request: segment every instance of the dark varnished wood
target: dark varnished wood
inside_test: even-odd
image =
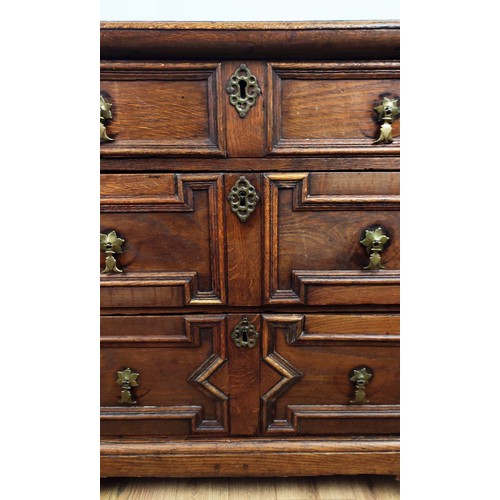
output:
[[[258,306],[262,304],[261,270],[262,266],[262,198],[257,202],[255,210],[244,223],[231,211],[229,203],[226,202],[226,217],[227,241],[228,285],[229,305],[236,306]],[[242,175],[254,186],[260,198],[262,197],[262,175],[246,172],[235,174],[225,174],[225,190],[227,194]]]
[[[395,22],[328,22],[320,23],[101,23],[102,92],[113,105],[113,119],[105,124],[113,142],[101,144],[101,232],[116,230],[126,241],[117,260],[124,273],[101,275],[101,370],[102,476],[277,476],[337,474],[399,474],[399,120],[394,121],[393,144],[372,145],[380,127],[373,109],[384,95],[399,98],[399,24]],[[243,62],[257,78],[262,93],[244,119],[229,102],[226,81]],[[253,184],[260,198],[254,213],[243,224],[231,210],[226,196],[242,174]],[[392,238],[382,254],[383,270],[365,271],[369,256],[359,242],[366,227],[381,223]],[[128,367],[140,373],[140,386],[133,389],[137,405],[119,406],[120,387],[116,384],[116,371]],[[350,404],[354,389],[348,372],[365,365],[375,373],[367,388],[367,404]],[[237,347],[231,338],[232,329],[246,316],[260,335],[255,348]]]
[[[152,436],[215,432],[224,433],[229,432],[228,411],[228,393],[226,326],[226,318],[222,315],[212,315],[177,317],[149,317],[140,323],[134,318],[109,317],[104,319],[101,329],[103,335],[101,351],[101,431],[102,435],[145,435]],[[139,386],[133,390],[137,405],[118,405],[120,388],[116,383],[116,372],[128,367],[139,373]]]
[[[270,154],[282,155],[347,154],[366,154],[399,155],[399,120],[395,121],[393,125],[394,144],[385,145],[373,145],[373,141],[379,136],[379,127],[374,107],[380,104],[383,96],[399,97],[399,62],[370,62],[305,63],[269,63],[268,69],[268,150]]]
[[[222,86],[219,63],[199,63],[103,62],[101,66],[101,92],[112,105],[113,118],[107,125],[107,132],[114,140],[101,145],[101,156],[147,156],[162,155],[225,156],[225,135],[222,105]]]
[[[345,59],[388,59],[399,58],[399,21],[373,22],[312,22],[296,23],[292,22],[272,23],[146,23],[136,22],[114,23],[106,22],[101,24],[101,58],[106,59],[134,58],[139,59],[197,59],[211,57],[222,59],[259,59],[266,58],[290,60]]]
[[[343,155],[337,156],[333,154],[327,157],[288,157],[246,158],[230,158],[222,159],[214,158],[209,160],[194,158],[159,158],[121,159],[105,157],[101,161],[101,169],[102,173],[157,171],[189,172],[194,171],[215,172],[240,172],[303,171],[398,171],[400,166],[399,157],[394,157]]]
[[[236,110],[229,100],[228,94],[224,92],[224,99],[227,135],[227,151],[228,157],[244,158],[247,157],[260,157],[264,156],[266,147],[264,134],[262,132],[264,128],[265,118],[265,107],[267,100],[267,94],[265,86],[266,70],[266,64],[256,61],[235,60],[223,62],[223,80],[225,84],[242,63],[246,63],[250,71],[257,79],[258,84],[262,94],[256,99],[256,103],[251,107],[245,118],[241,118]]]
[[[101,306],[106,307],[148,307],[177,306],[185,304],[221,304],[226,302],[226,281],[224,248],[225,234],[223,223],[223,176],[216,174],[121,174],[103,176],[101,182],[101,232],[116,231],[125,241],[119,260],[124,275],[109,274],[101,276]]]
[[[356,315],[341,316],[308,314],[284,315],[264,314],[262,325],[263,363],[261,380],[262,404],[262,429],[263,433],[292,434],[393,434],[399,431],[399,326],[397,316],[385,315],[370,316]],[[353,405],[349,402],[353,397],[353,386],[349,380],[350,370],[363,366],[370,368],[375,373],[367,389],[367,398],[370,404]]]
[[[231,397],[230,413],[231,431],[232,436],[257,435],[259,430],[259,424],[260,408],[259,404],[260,388],[260,339],[254,348],[237,347],[232,340],[228,337],[229,375],[229,393]],[[257,314],[238,314],[228,316],[228,336],[245,316],[261,335],[261,316]]]
[[[394,173],[272,173],[264,176],[264,275],[266,303],[323,305],[338,304],[395,304],[399,303],[399,219],[398,215],[399,197],[398,175]],[[366,228],[379,223],[385,227],[391,238],[391,243],[383,253],[384,270],[374,272],[362,269],[368,264],[366,250],[359,244]]]
[[[182,441],[150,441],[104,440],[101,445],[101,475],[106,476],[125,476],[154,477],[169,476],[173,477],[282,476],[310,476],[340,474],[399,474],[399,439],[393,436],[382,438],[372,437],[368,438],[288,439],[237,439]]]

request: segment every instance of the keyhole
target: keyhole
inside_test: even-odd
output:
[[[247,83],[245,80],[241,80],[239,81],[240,93],[240,98],[242,99],[246,99],[246,89]]]
[[[241,191],[238,193],[239,197],[239,203],[240,207],[246,207],[246,193],[243,191]]]
[[[241,334],[242,332],[242,339],[244,343],[247,343],[248,341],[247,331],[246,329],[242,329]]]

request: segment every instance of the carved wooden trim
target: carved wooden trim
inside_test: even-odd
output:
[[[300,432],[300,423],[301,419],[372,419],[387,419],[398,420],[400,417],[400,409],[399,405],[379,405],[359,406],[355,407],[347,405],[289,405],[287,408],[287,420],[274,420],[265,430],[266,434],[278,433],[281,434],[296,434]]]
[[[284,425],[277,426],[273,425],[269,426],[267,433],[279,432],[300,433],[300,419],[374,419],[386,419],[399,420],[400,416],[400,409],[399,405],[370,405],[364,406],[360,405],[356,407],[345,405],[289,405],[287,408],[287,418],[288,428]]]
[[[193,191],[198,190],[206,190],[209,198],[209,207],[211,215],[218,212],[223,202],[223,175],[210,173],[188,174],[178,174],[174,174],[174,192],[157,195],[121,195],[101,195],[101,212],[194,212]],[[118,180],[136,176],[136,174],[110,174]]]
[[[273,205],[269,199],[271,209],[277,208],[277,196],[280,189],[292,189],[293,192],[292,211],[325,210],[329,211],[350,209],[363,210],[399,210],[400,200],[400,196],[392,194],[388,195],[338,195],[312,194],[310,185],[311,183],[311,174],[308,172],[269,173],[264,174],[265,187],[267,195],[272,197]]]
[[[183,155],[196,156],[225,156],[225,131],[222,96],[221,63],[206,62],[192,63],[188,62],[176,63],[124,61],[120,62],[106,61],[101,63],[101,81],[143,81],[147,80],[162,81],[207,81],[208,113],[207,117],[209,134],[207,140],[161,140],[157,141],[121,140],[117,137],[115,143],[108,143],[100,149],[102,157]],[[126,110],[113,109],[124,114]]]
[[[398,344],[400,337],[399,333],[382,331],[374,332],[368,327],[366,332],[360,333],[347,333],[341,329],[337,329],[333,328],[333,331],[312,333],[307,331],[306,324],[307,315],[297,316],[297,323],[287,323],[286,339],[287,345],[319,345],[330,346],[339,344],[346,345],[344,344],[375,342],[379,345],[382,341],[385,344]],[[329,314],[330,321],[337,317],[341,318],[346,316],[354,320],[361,325],[365,323],[367,318],[394,319],[399,323],[399,314],[363,314],[353,314],[343,315]],[[271,316],[266,314],[265,318],[271,317],[274,322],[281,323],[291,315],[283,315],[275,314]]]
[[[263,190],[265,244],[264,267],[264,284],[266,304],[304,304],[308,303],[307,291],[309,286],[361,286],[365,287],[378,286],[399,287],[399,271],[385,270],[372,274],[362,270],[358,271],[340,270],[324,271],[292,270],[292,289],[278,289],[279,251],[278,221],[279,207],[279,189],[292,189],[292,211],[319,210],[395,210],[399,210],[399,195],[357,195],[353,196],[339,195],[310,195],[310,173],[269,173],[264,175]],[[398,303],[390,294],[385,298],[392,303]],[[366,303],[381,303],[378,300]]]
[[[212,291],[199,291],[197,273],[193,271],[124,273],[118,277],[110,275],[101,275],[101,287],[137,286],[162,287],[173,287],[178,286],[183,288],[184,300],[185,305],[226,304],[225,261],[225,231],[223,225],[224,196],[223,179],[222,174],[175,174],[175,193],[155,196],[103,196],[101,210],[106,213],[135,212],[194,212],[193,190],[206,190],[208,195],[209,225],[210,234],[209,241]]]
[[[210,398],[216,402],[216,411],[217,419],[213,421],[204,420],[197,429],[198,433],[212,430],[217,431],[223,430],[229,433],[229,409],[228,396],[209,381],[210,377],[227,361],[227,346],[226,323],[225,319],[220,321],[214,329],[212,337],[213,341],[213,354],[189,377],[188,381]],[[208,327],[214,324],[207,318],[203,324],[203,317],[200,316],[198,325]]]
[[[296,139],[282,139],[281,108],[281,85],[282,79],[306,80],[327,79],[347,79],[351,80],[370,79],[399,79],[399,61],[379,61],[341,62],[276,62],[268,63],[268,76],[267,137],[267,150],[269,155],[363,155],[398,156],[400,152],[399,144],[399,138],[395,138],[393,144],[388,147],[373,146],[373,138],[359,139],[316,139],[312,138]]]
[[[363,343],[372,342],[388,344],[398,343],[400,339],[400,334],[390,328],[393,319],[399,323],[399,314],[390,314],[386,313],[373,315],[374,314],[340,314],[328,313],[330,324],[334,318],[351,318],[361,324],[363,324],[372,318],[376,318],[389,324],[389,332],[383,331],[373,332],[369,326],[361,333],[346,332],[336,328],[329,327],[331,331],[318,333],[318,332],[313,333],[307,330],[307,320],[308,314],[264,314],[262,319],[266,322],[271,322],[281,328],[285,329],[285,337],[288,345],[318,345],[331,346],[339,344]],[[318,316],[317,312],[314,316]]]
[[[241,60],[250,59],[284,59],[297,60],[325,58],[332,59],[391,59],[399,57],[399,21],[309,22],[245,22],[229,23],[207,22],[201,23],[183,22],[106,22],[101,24],[101,57],[117,59],[192,59],[197,60],[209,58]]]
[[[228,396],[220,389],[211,383],[209,379],[227,362],[226,315],[191,315],[185,317],[185,329],[182,335],[174,337],[164,336],[152,340],[146,337],[119,337],[109,341],[109,337],[105,337],[101,340],[106,344],[126,346],[129,342],[139,342],[143,345],[160,342],[163,347],[199,347],[201,343],[199,330],[203,328],[212,328],[212,340],[213,352],[191,375],[187,381],[215,402],[216,420],[205,420],[203,407],[198,405],[186,406],[175,406],[101,407],[101,419],[106,420],[132,420],[163,419],[178,420],[189,419],[191,433],[220,432],[229,432],[229,424],[228,415],[229,409]]]
[[[203,315],[188,315],[184,316],[184,329],[176,335],[123,335],[118,331],[112,335],[101,335],[100,340],[102,346],[125,345],[123,344],[139,345],[144,346],[150,344],[156,345],[161,344],[161,347],[200,347],[200,329],[205,328],[212,328],[214,332],[214,336],[224,335],[226,315],[215,315],[205,314]],[[118,316],[103,316],[100,320],[111,321]],[[147,317],[164,318],[167,322],[171,316],[149,316]],[[119,319],[124,319],[121,315]]]
[[[227,432],[227,429],[217,420],[204,420],[203,415],[203,408],[200,406],[176,406],[164,407],[157,406],[153,407],[105,407],[101,408],[101,420],[114,422],[123,421],[166,420],[189,420],[190,432],[194,434],[212,432]]]
[[[263,314],[262,319],[262,337],[263,361],[280,374],[283,378],[277,383],[265,394],[261,398],[262,406],[261,424],[263,433],[283,433],[295,434],[300,432],[300,419],[333,419],[368,418],[399,419],[399,405],[371,405],[363,406],[341,405],[288,405],[287,410],[287,420],[275,420],[276,408],[276,402],[303,374],[289,363],[285,358],[275,351],[276,329],[283,330],[287,344],[297,346],[318,345],[333,345],[341,343],[381,341],[397,343],[400,335],[388,335],[380,333],[354,334],[330,333],[312,334],[305,332],[305,324],[307,315],[297,314]]]
[[[347,171],[398,171],[400,167],[400,161],[399,157],[363,156],[336,156],[332,155],[327,157],[309,157],[305,158],[293,157],[269,157],[264,161],[260,158],[214,158],[209,162],[201,158],[143,158],[139,160],[133,158],[129,159],[105,158],[101,159],[101,172],[138,172],[146,170],[152,172],[174,171],[178,172],[205,171],[210,172],[217,171],[234,172],[239,173],[243,171],[252,172],[287,171],[302,172],[306,170],[311,172],[316,171],[334,171],[338,170]]]
[[[346,474],[399,474],[399,438],[393,436],[364,438],[348,436],[350,437],[306,438],[240,438],[181,440],[150,439],[146,440],[106,439],[101,442],[101,476],[111,476],[192,477],[194,469],[198,477],[267,476],[296,476]]]
[[[303,317],[300,315],[294,315],[280,316],[279,321],[273,321],[272,317],[263,315],[262,328],[262,361],[268,365],[281,376],[281,380],[278,382],[261,397],[261,423],[262,431],[265,432],[269,429],[287,429],[290,423],[281,421],[275,420],[276,406],[276,401],[294,384],[303,376],[302,372],[289,363],[286,359],[276,352],[275,347],[276,328],[291,325],[291,328],[299,328]]]

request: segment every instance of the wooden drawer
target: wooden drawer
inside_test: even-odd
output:
[[[112,106],[112,119],[106,122],[107,135],[114,140],[101,145],[101,156],[136,156],[151,155],[225,156],[225,135],[221,97],[220,63],[201,62],[191,63],[131,62],[105,62],[101,64],[101,94]]]
[[[184,316],[115,316],[103,317],[101,321],[101,429],[104,436],[167,435],[183,435],[213,433],[224,434],[228,432],[228,379],[226,337],[226,319],[224,315]],[[131,398],[135,403],[121,403],[123,385],[117,384],[118,372],[122,372],[128,368],[137,374],[138,387],[130,387]]]
[[[279,434],[317,435],[392,434],[399,432],[399,319],[397,314],[255,314],[103,316],[101,320],[101,412],[102,434],[108,436],[187,436],[208,433],[229,434],[233,436]],[[245,319],[256,328],[257,340],[255,348],[238,347],[233,338],[233,331]],[[364,369],[372,374],[365,389],[366,401],[358,397],[358,405],[351,402],[356,399],[356,383],[350,380],[354,371]],[[116,382],[128,369],[137,374],[138,385],[126,387]]]
[[[399,61],[359,61],[355,62],[324,62],[320,63],[304,62],[295,63],[287,62],[268,64],[268,153],[275,155],[348,154],[368,154],[395,155],[399,154],[399,120],[394,120],[392,137],[396,140],[391,144],[372,144],[378,137],[380,128],[374,108],[382,103],[383,96],[399,100]]]
[[[318,172],[314,173],[275,173],[265,175],[264,182],[265,241],[264,265],[266,304],[306,304],[310,305],[357,304],[399,304],[399,174],[390,172],[368,173]],[[381,254],[383,269],[365,270],[371,260],[366,249],[360,242],[364,237],[366,229],[381,226],[390,239]]]
[[[397,315],[381,314],[265,314],[262,319],[261,416],[261,429],[264,434],[282,433],[291,434],[330,435],[353,434],[386,434],[399,433],[399,319]],[[356,384],[349,379],[354,375],[354,369],[372,374],[365,390],[366,400],[361,404],[350,403],[356,398]]]
[[[112,231],[125,240],[122,253],[116,256],[119,267],[123,272],[101,274],[101,306],[105,308],[122,307],[167,307],[174,306],[224,304],[226,299],[223,217],[223,176],[215,174],[108,174],[101,177],[101,233],[106,234]],[[104,269],[105,254],[101,252],[101,269]]]

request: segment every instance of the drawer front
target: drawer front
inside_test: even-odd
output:
[[[361,62],[311,63],[269,63],[268,68],[268,100],[268,153],[276,155],[347,154],[367,154],[395,155],[399,154],[399,122],[396,118],[392,124],[392,136],[395,141],[391,144],[372,144],[379,136],[380,125],[374,108],[382,103],[383,98],[399,99],[399,62],[379,61],[381,62],[359,61]]]
[[[149,436],[171,435],[226,434],[229,428],[228,417],[229,400],[226,337],[226,319],[224,315],[184,316],[113,316],[103,317],[101,321],[101,431],[103,436]]]
[[[107,135],[113,140],[102,144],[101,156],[137,156],[150,155],[225,156],[225,135],[221,97],[220,63],[170,63],[148,62],[106,62],[101,64],[101,94],[112,106],[111,110],[112,118],[106,117],[105,123]]]
[[[168,307],[172,306],[225,304],[226,298],[223,216],[223,176],[216,174],[106,174],[101,177],[101,234],[107,235],[114,231],[116,235],[124,240],[120,253],[112,256],[121,272],[106,272],[101,274],[101,306],[105,308],[117,308]],[[106,260],[109,254],[101,250],[101,270],[107,270]]]
[[[261,429],[264,434],[296,434],[300,435],[339,434],[388,434],[399,433],[399,323],[397,315],[379,314],[344,314],[340,315],[324,314],[267,314],[262,316],[261,417]]]
[[[391,172],[369,173],[320,172],[314,173],[274,173],[264,175],[264,285],[267,304],[347,305],[354,304],[399,304],[399,174]],[[381,252],[374,252],[372,246],[365,246],[360,242],[365,239],[368,231],[375,231],[378,227],[387,238]]]

